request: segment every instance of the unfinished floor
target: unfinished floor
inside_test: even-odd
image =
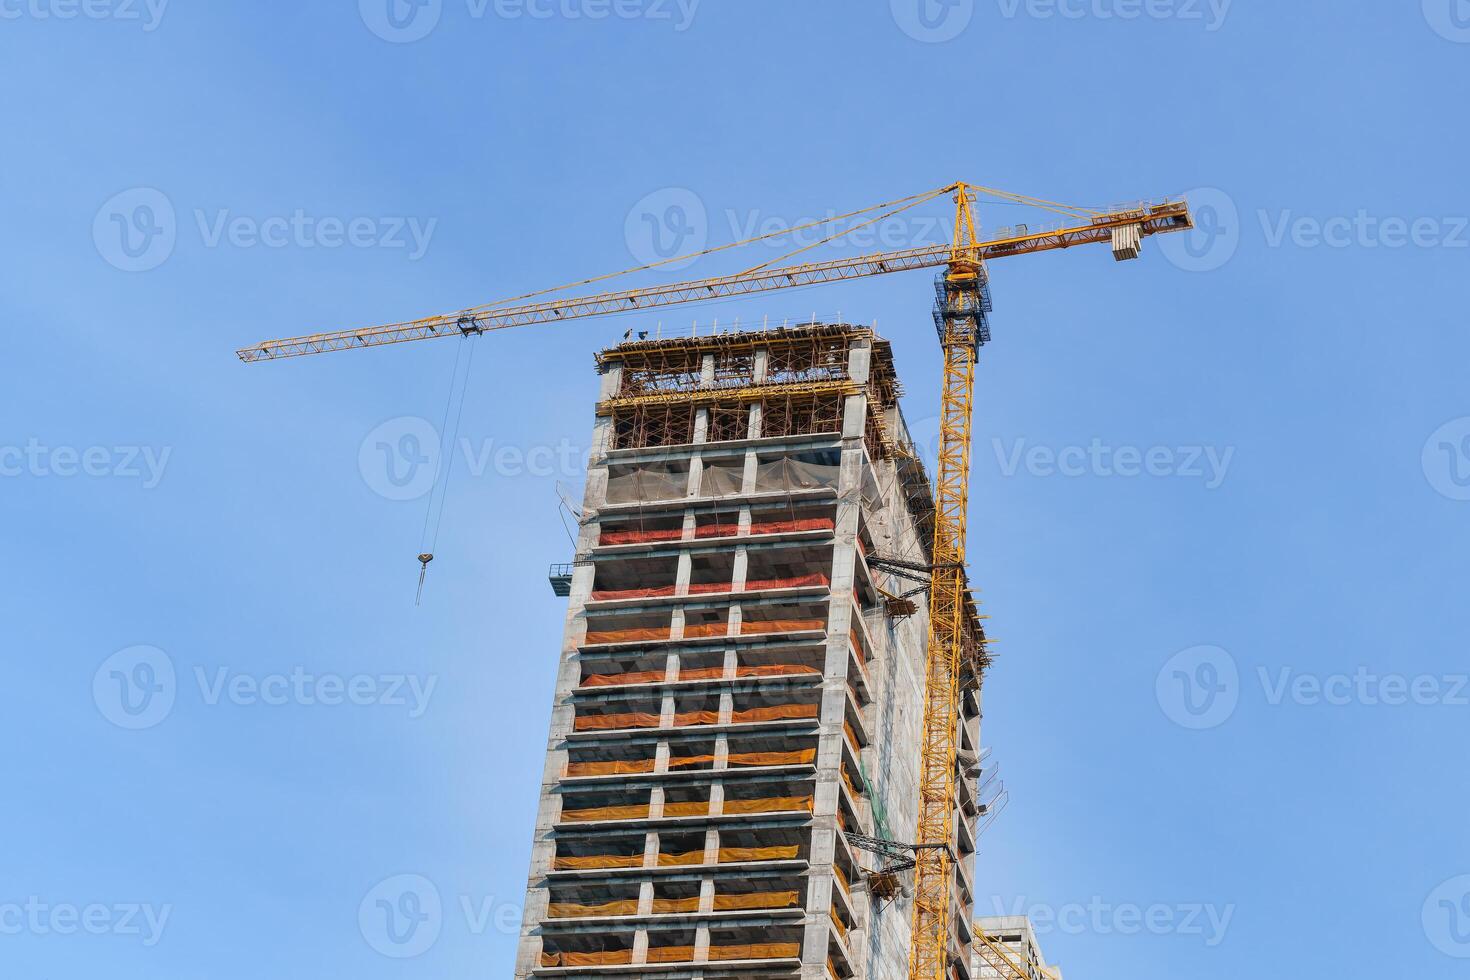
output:
[[[922,672],[927,634],[925,596],[910,604],[889,601],[916,584],[869,567],[870,555],[925,562],[932,535],[932,496],[898,407],[899,387],[889,346],[870,329],[842,324],[625,344],[598,355],[601,392],[546,757],[516,976],[891,979],[906,973],[911,912],[903,897],[882,903],[869,896],[865,874],[878,860],[848,845],[844,832],[908,841],[915,826]],[[962,699],[955,849],[961,869],[954,897],[952,967],[955,980],[973,980],[970,927],[980,709],[977,657]]]

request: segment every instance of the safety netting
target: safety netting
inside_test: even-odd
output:
[[[798,891],[783,891],[713,896],[712,911],[770,910],[790,908],[799,904]],[[569,902],[553,902],[548,905],[548,916],[555,918],[579,918],[603,916],[630,916],[639,914],[639,900],[635,898],[592,904]],[[701,897],[696,896],[681,898],[653,898],[651,911],[655,914],[696,913],[701,910]]]
[[[757,464],[755,486],[756,492],[797,491],[838,487],[840,464],[835,453],[830,455],[814,454],[759,459]]]
[[[742,492],[745,463],[745,456],[709,459],[704,460],[700,483],[699,496],[706,497],[737,495]]]
[[[689,472],[687,461],[651,461],[647,462],[609,466],[606,499],[608,504],[631,503],[641,501],[675,499],[685,497],[687,489]]]

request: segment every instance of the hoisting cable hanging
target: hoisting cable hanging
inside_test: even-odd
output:
[[[433,560],[454,463],[454,455],[475,352],[474,339],[479,332],[466,330],[462,335],[458,346],[439,432],[440,443],[435,480],[427,503],[418,557],[421,566],[415,605],[420,605],[428,564]],[[464,356],[466,344],[470,347],[468,357]],[[460,369],[462,361],[465,365],[462,376]]]

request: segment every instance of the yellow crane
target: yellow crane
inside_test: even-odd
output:
[[[633,312],[918,269],[944,268],[934,317],[944,357],[939,455],[935,489],[936,514],[930,572],[930,638],[927,653],[920,767],[919,817],[913,850],[915,878],[909,973],[911,980],[948,980],[954,892],[957,711],[967,636],[965,561],[974,372],[978,348],[989,340],[988,260],[1094,244],[1109,244],[1117,261],[1138,258],[1144,237],[1192,229],[1194,223],[1186,200],[1172,199],[1109,209],[1081,208],[958,181],[933,190],[694,254],[706,255],[837,221],[872,215],[808,246],[735,274],[562,298],[540,298],[693,257],[683,256],[447,314],[362,328],[337,330],[255,344],[236,353],[246,363],[444,337],[476,335],[495,330]],[[813,262],[776,264],[947,194],[955,204],[951,242]],[[1055,227],[1034,231],[1021,225],[991,239],[980,238],[973,213],[977,193],[1060,213],[1065,219]]]

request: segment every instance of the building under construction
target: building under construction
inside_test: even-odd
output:
[[[903,875],[882,874],[902,856],[873,842],[912,840],[916,823],[928,617],[926,584],[934,531],[934,498],[899,409],[900,388],[889,344],[866,327],[815,324],[792,329],[624,343],[597,356],[601,386],[576,560],[553,580],[569,600],[515,976],[892,979],[907,974],[911,922]],[[972,931],[974,829],[981,814],[980,680],[985,664],[984,634],[972,599],[966,602],[952,850],[957,862],[949,950],[952,980],[978,980]]]

